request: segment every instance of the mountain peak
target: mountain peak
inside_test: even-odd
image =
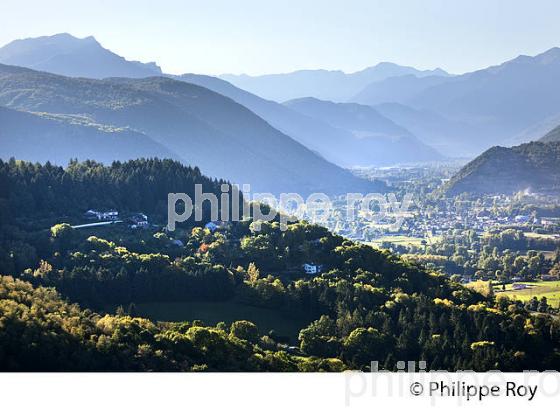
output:
[[[89,36],[83,38],[79,38],[69,33],[64,32],[48,36],[33,37],[21,39],[17,39],[5,45],[1,50],[8,48],[17,48],[26,45],[27,47],[35,45],[48,46],[57,45],[62,47],[66,47],[70,45],[99,44],[95,37]]]
[[[394,63],[390,62],[384,61],[376,64],[375,66],[369,68],[382,68],[386,67],[390,68],[397,67],[398,65]]]
[[[492,73],[496,73],[513,67],[520,67],[530,65],[539,65],[546,66],[552,64],[556,64],[560,63],[560,47],[553,47],[539,54],[532,56],[522,54],[512,59],[501,64],[477,71],[475,73],[487,71]]]
[[[16,40],[0,48],[0,63],[19,66],[73,77],[103,78],[108,77],[131,77],[135,78],[161,75],[161,69],[154,63],[145,64],[137,61],[129,61],[104,48],[93,36],[78,38],[68,33],[59,33],[54,35]]]
[[[554,47],[540,54],[535,57],[539,62],[546,64],[548,63],[560,61],[560,47]]]
[[[95,37],[90,35],[82,39],[77,39],[79,40],[83,41],[81,42],[94,43],[100,45],[100,44],[96,39]]]

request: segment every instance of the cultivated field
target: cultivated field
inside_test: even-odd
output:
[[[396,245],[422,247],[422,241],[426,240],[427,244],[430,245],[440,240],[440,238],[435,236],[423,238],[413,237],[402,235],[397,235],[395,236],[386,236],[378,238],[368,243],[370,245],[376,248],[380,248],[383,242],[389,242]]]
[[[502,292],[502,286],[500,285],[494,287],[494,291],[496,295],[505,295],[513,299],[524,301],[526,301],[536,297],[540,300],[541,297],[546,297],[549,305],[556,308],[560,303],[560,281],[541,281],[537,282],[519,282],[527,286],[527,289],[513,290],[512,284],[506,285],[506,290]]]

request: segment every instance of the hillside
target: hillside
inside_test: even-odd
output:
[[[104,166],[88,161],[65,168],[14,161],[0,163],[0,180],[7,189],[0,191],[0,343],[0,371],[317,371],[368,370],[372,360],[378,361],[381,368],[394,371],[400,358],[426,361],[428,370],[520,370],[531,364],[534,370],[558,369],[558,339],[552,337],[558,326],[552,315],[534,315],[514,301],[489,299],[452,281],[444,274],[428,271],[386,252],[341,238],[321,227],[297,220],[283,232],[277,222],[264,222],[258,232],[250,218],[215,232],[187,223],[170,233],[151,223],[165,214],[165,200],[170,188],[191,193],[195,183],[204,183],[212,193],[219,191],[219,183],[203,176],[200,171],[173,161],[141,160]],[[135,230],[122,223],[94,228],[73,228],[68,224],[90,206],[115,206],[121,211],[146,212],[151,225]],[[206,323],[191,308],[197,304],[213,310],[215,319]],[[323,266],[317,275],[305,275],[301,266],[310,260]],[[259,326],[247,320],[249,312],[259,312]],[[297,323],[294,336],[281,330]],[[158,308],[158,323],[149,310],[149,306]],[[230,313],[233,309],[243,313],[232,321]],[[178,305],[192,307],[179,312]]]
[[[560,140],[560,126],[557,126],[542,137],[539,141],[544,142],[559,142]]]
[[[351,102],[369,105],[375,105],[385,103],[397,103],[406,104],[409,100],[430,87],[444,83],[454,77],[437,75],[432,75],[419,77],[412,74],[394,77],[390,77],[380,81],[376,81],[371,83],[350,99]]]
[[[200,85],[227,96],[250,109],[274,127],[330,161],[342,166],[349,166],[364,162],[336,155],[351,139],[352,133],[314,118],[297,115],[291,110],[282,110],[270,100],[281,102],[296,98],[311,97],[338,102],[354,102],[373,106],[382,114],[446,156],[471,157],[494,145],[510,146],[534,140],[557,124],[560,89],[560,48],[554,48],[535,56],[521,56],[499,65],[456,76],[450,76],[442,70],[421,70],[390,63],[382,63],[354,73],[324,70],[302,70],[289,73],[257,76],[237,75],[220,76],[237,87],[230,87],[210,77],[189,74],[175,78]],[[75,77],[101,78],[112,77],[140,78],[163,75],[160,68],[153,63],[130,61],[104,48],[92,36],[80,40],[66,33],[50,36],[13,41],[0,49],[0,63],[20,66]],[[384,165],[383,161],[372,164]]]
[[[509,194],[526,190],[533,192],[560,192],[560,142],[543,143],[538,141],[510,148],[494,147],[488,150],[466,165],[450,180],[445,189],[446,195],[456,195],[461,193],[484,194]]]
[[[560,48],[554,48],[535,56],[521,56],[500,65],[454,77],[443,83],[426,89],[406,103],[417,109],[426,109],[456,120],[463,121],[478,127],[480,131],[478,141],[473,141],[477,147],[483,148],[504,143],[508,139],[529,127],[559,113],[560,101]]]
[[[423,142],[433,147],[446,156],[455,157],[475,156],[479,154],[480,141],[486,138],[485,134],[479,131],[478,127],[466,122],[447,118],[447,117],[427,109],[416,109],[409,106],[397,103],[384,103],[372,107],[384,116],[409,130]]]
[[[358,93],[370,83],[391,77],[407,75],[412,75],[420,77],[432,75],[447,76],[446,72],[440,69],[430,70],[418,70],[412,67],[402,66],[387,62],[383,62],[374,66],[352,73],[345,73],[341,71],[317,70],[301,70],[284,74],[272,74],[256,76],[223,74],[219,77],[230,82],[236,86],[267,99],[282,102],[292,99],[309,97],[340,102],[345,102]]]
[[[331,126],[326,123],[299,113],[279,103],[265,99],[236,87],[228,82],[216,77],[192,74],[185,74],[176,78],[187,82],[199,85],[226,96],[248,108],[266,121],[275,128],[288,135],[331,162],[335,163],[340,166],[349,166],[356,165],[354,158],[350,156],[341,156],[341,148],[349,141],[353,139],[351,133]]]
[[[397,135],[411,135],[407,131],[377,114],[373,113],[377,121],[373,128],[373,133],[381,137],[378,144],[368,144],[367,139],[363,139],[356,136],[351,127],[340,127],[335,124],[331,124],[327,118],[312,115],[300,110],[295,106],[290,106],[290,102],[281,104],[261,98],[244,90],[240,89],[225,81],[215,77],[189,74],[176,77],[185,81],[203,86],[228,97],[250,109],[274,127],[288,135],[332,162],[345,167],[361,165],[388,165],[410,161],[432,160],[439,157],[438,153],[430,154],[428,148],[424,146],[419,150],[420,155],[410,155],[410,150],[404,149],[393,137]],[[415,146],[415,140],[406,146]],[[353,120],[360,121],[356,116]],[[416,145],[423,145],[417,142]]]
[[[553,131],[557,127],[560,122],[560,111],[558,113],[545,118],[544,120],[537,122],[533,124],[519,133],[514,135],[506,140],[504,143],[505,146],[511,146],[518,145],[529,142],[542,140],[548,133]]]
[[[143,134],[126,128],[109,127],[91,123],[88,119],[77,116],[70,116],[27,113],[6,108],[0,106],[0,157],[5,160],[14,157],[24,160],[43,162],[49,161],[53,163],[65,165],[71,159],[76,158],[80,160],[93,159],[106,163],[144,157],[177,158],[175,154],[150,138]]]
[[[0,63],[8,65],[15,65],[72,77],[102,78],[119,76],[137,78],[161,75],[161,69],[154,63],[142,63],[135,61],[129,61],[118,55],[102,47],[93,36],[80,39],[65,33],[56,35],[16,40],[0,48]]]
[[[553,48],[535,56],[520,56],[502,64],[455,76],[418,76],[408,75],[389,78],[371,83],[354,96],[351,101],[371,105],[400,125],[406,128],[423,141],[447,155],[462,157],[479,155],[483,151],[495,145],[511,146],[535,140],[558,123],[560,100],[560,48]]]
[[[444,157],[434,149],[421,142],[407,130],[401,127],[382,115],[373,108],[369,106],[352,103],[336,103],[310,98],[302,98],[285,102],[286,106],[304,115],[324,122],[335,128],[349,132],[354,138],[346,140],[339,148],[339,155],[355,159],[355,165],[367,166],[372,165],[391,165],[399,163],[431,161],[440,160]]]
[[[0,105],[19,110],[54,114],[79,115],[93,123],[111,127],[128,128],[145,135],[164,147],[186,163],[199,166],[206,174],[216,177],[227,177],[237,183],[250,183],[253,192],[292,192],[307,193],[314,192],[337,193],[352,191],[362,192],[384,188],[352,176],[349,172],[330,163],[271,126],[248,109],[221,95],[199,86],[166,78],[92,80],[71,78],[0,64]]]
[[[143,212],[148,213],[159,222],[167,221],[167,195],[171,192],[182,192],[194,197],[194,184],[202,184],[205,192],[221,195],[221,184],[228,182],[207,177],[197,168],[190,167],[169,159],[142,159],[123,162],[115,162],[108,166],[89,160],[81,162],[73,161],[65,168],[49,164],[35,164],[15,159],[5,162],[0,159],[0,173],[3,183],[3,190],[0,196],[3,206],[0,224],[16,224],[22,221],[41,221],[45,218],[81,218],[86,211],[93,208],[100,209],[114,209],[127,212]],[[206,208],[209,204],[205,203],[202,223],[207,222]],[[3,265],[0,270],[6,273],[12,271]],[[189,224],[194,225],[192,219]]]
[[[327,122],[301,114],[280,104],[259,97],[218,78],[202,75],[187,74],[179,76],[166,75],[168,77],[199,85],[223,95],[248,108],[278,130],[294,139],[331,162],[343,167],[362,166],[380,166],[413,161],[432,160],[437,157],[428,153],[426,147],[421,147],[420,154],[415,159],[409,156],[408,141],[380,141],[371,147],[356,141],[354,133],[343,128],[332,126]],[[38,68],[44,71],[91,78],[122,77],[143,77],[157,75],[163,75],[158,66],[128,61],[114,53],[105,49],[92,37],[79,39],[67,34],[60,34],[54,36],[31,39],[17,40],[0,49],[0,61],[30,68]],[[400,78],[431,83],[432,79],[447,79],[446,73],[440,70],[428,71],[421,71],[388,63],[383,63],[353,74],[344,74],[340,78],[329,71],[327,75],[331,80],[330,90],[334,87],[358,87],[367,82],[381,79],[380,84]],[[66,60],[58,65],[53,63],[70,56],[78,61],[80,68]],[[406,74],[402,77],[389,77],[389,76]],[[407,84],[402,85],[406,89],[410,88]],[[321,77],[322,70],[316,73]]]

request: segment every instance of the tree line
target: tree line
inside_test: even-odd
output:
[[[300,221],[290,223],[287,230],[280,229],[280,221],[262,222],[258,231],[250,218],[214,232],[199,226],[184,226],[172,234],[156,229],[134,231],[115,226],[93,233],[73,229],[67,224],[55,224],[50,229],[37,231],[24,224],[15,229],[2,225],[4,257],[12,262],[10,275],[0,278],[0,367],[5,370],[107,370],[338,371],[348,369],[368,370],[371,360],[377,360],[382,368],[394,370],[398,360],[426,360],[429,369],[464,370],[485,370],[560,369],[560,320],[554,315],[533,312],[520,302],[481,294],[450,280],[448,276],[415,264],[396,255],[344,239],[319,226]],[[316,318],[299,332],[298,340],[288,340],[276,331],[264,334],[248,321],[209,325],[199,322],[156,323],[136,315],[133,308],[106,314],[106,305],[132,306],[144,302],[160,303],[191,300],[228,301]],[[19,248],[35,250],[36,259],[13,261]],[[320,264],[321,273],[311,276],[303,273],[302,263]],[[146,178],[147,189],[159,182]],[[38,185],[29,185],[32,198]],[[16,170],[27,165],[11,162]],[[53,205],[46,206],[55,215],[57,211]],[[9,200],[10,208],[19,202]]]

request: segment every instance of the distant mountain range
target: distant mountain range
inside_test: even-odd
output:
[[[375,135],[379,136],[377,144],[363,144],[368,140],[356,137],[355,133],[347,129],[333,126],[322,120],[305,115],[285,106],[250,93],[216,77],[192,74],[177,76],[162,74],[160,68],[152,64],[146,65],[135,62],[131,62],[105,49],[93,38],[78,39],[67,34],[15,41],[0,49],[0,58],[27,67],[41,67],[51,72],[64,72],[66,76],[95,78],[118,77],[127,77],[164,76],[202,86],[232,99],[236,102],[245,106],[281,132],[293,138],[326,159],[340,166],[370,166],[391,165],[404,162],[441,159],[441,155],[427,146],[418,151],[416,146],[421,145],[408,131],[400,129],[398,136],[393,132],[387,134],[381,129],[375,130]],[[55,61],[63,61],[61,56],[73,56],[80,64],[63,64],[58,68],[51,63]],[[377,76],[388,75],[395,67],[389,64],[381,64],[375,71]],[[415,151],[422,154],[416,157],[405,154]],[[404,71],[416,71],[405,66]]]
[[[328,144],[335,151],[330,155],[353,159],[353,165],[366,166],[375,163],[379,165],[388,165],[397,163],[437,161],[445,158],[434,149],[423,143],[408,131],[382,115],[373,108],[369,106],[352,103],[335,103],[308,97],[289,101],[283,104],[304,115],[326,123],[335,128],[349,133],[354,137],[340,140],[338,145]]]
[[[474,147],[482,148],[503,143],[528,127],[541,122],[547,118],[560,113],[560,48],[554,48],[534,57],[521,56],[497,66],[451,78],[447,81],[424,90],[409,100],[408,104],[417,109],[423,109],[435,112],[447,118],[468,123],[479,132],[472,141]]]
[[[477,155],[481,152],[479,140],[481,133],[476,126],[467,122],[448,118],[439,113],[424,109],[418,109],[405,105],[397,103],[384,103],[378,105],[372,106],[381,114],[407,129],[425,143],[428,144],[447,156],[454,157],[471,157]]]
[[[282,101],[291,97],[312,97],[339,102],[354,102],[373,106],[380,113],[408,130],[426,144],[431,145],[447,156],[474,156],[494,145],[513,145],[536,139],[549,123],[560,116],[560,48],[553,48],[536,56],[521,56],[502,64],[462,75],[450,76],[443,72],[420,72],[399,66],[382,64],[354,74],[316,70],[302,71],[293,73],[253,77],[245,76],[221,76],[236,85],[262,96]]]
[[[451,179],[444,189],[447,195],[455,195],[463,193],[480,194],[511,194],[521,191],[560,193],[560,141],[546,143],[542,142],[533,142],[509,148],[496,146],[488,150],[466,165]],[[553,139],[558,138],[558,134],[552,134]]]
[[[493,145],[511,146],[538,139],[560,122],[560,48],[553,48],[534,57],[521,56],[497,66],[453,77],[428,78],[399,77],[372,84],[355,97],[354,101],[372,104],[384,115],[413,132],[418,137],[447,155],[456,156],[469,156],[477,154]],[[378,105],[383,100],[390,102]]]
[[[129,61],[102,47],[93,36],[79,39],[63,32],[57,35],[26,39],[16,40],[0,48],[0,63],[8,65],[15,65],[67,76],[92,78],[121,77],[141,78],[162,74],[161,69],[154,63],[143,63],[135,61]]]
[[[356,112],[354,118],[350,115],[346,125],[336,124],[326,115],[313,115],[304,109],[306,99],[301,99],[299,105],[294,101],[283,104],[264,99],[234,86],[226,81],[215,77],[192,74],[186,74],[175,78],[205,87],[226,96],[247,107],[277,129],[285,133],[329,160],[341,166],[370,166],[393,165],[398,163],[442,160],[442,155],[435,150],[416,139],[410,132],[387,119],[370,107],[353,104],[341,105],[338,107],[361,107],[362,113]],[[367,128],[361,130],[358,124],[352,125],[352,119],[357,119],[363,113],[367,114]],[[322,101],[309,98],[309,103]],[[321,102],[328,106],[329,102]],[[376,138],[363,138],[367,136]]]
[[[314,192],[341,193],[354,190],[358,192],[383,190],[385,186],[354,177],[351,173],[328,162],[299,143],[272,127],[248,109],[226,97],[202,87],[163,77],[155,77],[144,79],[117,79],[97,80],[65,77],[12,66],[0,65],[0,105],[17,110],[61,115],[67,117],[80,117],[83,124],[98,127],[125,129],[129,136],[137,138],[137,144],[150,143],[142,148],[132,148],[142,155],[154,146],[153,155],[167,155],[179,158],[187,164],[198,165],[206,173],[216,177],[226,178],[237,183],[250,183],[254,192],[292,192],[307,193]],[[71,159],[84,149],[67,145],[69,136],[64,139],[66,146],[61,146],[62,138],[46,133],[42,146],[66,152]],[[10,157],[18,153],[13,150],[14,144],[9,142],[21,137],[16,126],[0,142],[2,157]],[[91,150],[90,159],[104,159],[111,156],[111,146],[100,141]],[[41,135],[34,134],[35,142]]]
[[[357,72],[347,74],[342,71],[316,70],[301,70],[284,74],[271,74],[258,76],[223,74],[221,78],[245,90],[265,98],[280,102],[303,97],[310,97],[337,102],[346,102],[371,83],[398,76],[413,75],[417,77],[432,76],[449,76],[444,70],[438,68],[434,70],[418,70],[412,67],[402,66],[387,62],[383,62],[376,65]]]
[[[280,133],[290,137],[311,150],[314,154],[343,167],[359,165],[374,166],[437,160],[443,157],[474,157],[494,145],[510,146],[538,139],[560,122],[560,49],[554,48],[533,57],[521,56],[500,65],[457,76],[451,76],[441,69],[423,71],[390,63],[382,63],[355,73],[347,74],[341,71],[308,70],[252,77],[244,75],[224,75],[220,78],[193,74],[178,76],[165,75],[154,63],[146,64],[127,60],[102,47],[93,37],[78,39],[68,34],[13,41],[0,49],[0,62],[76,77],[99,78],[116,77],[139,78],[163,76],[198,85],[222,95],[246,107]],[[370,119],[366,129],[364,117]],[[394,128],[386,128],[387,123],[392,123]],[[291,101],[284,105],[277,102]]]
[[[350,101],[373,106],[378,104],[389,103],[395,103],[406,104],[413,98],[420,93],[434,86],[450,81],[453,77],[449,76],[435,75],[424,76],[410,75],[405,75],[401,76],[391,77],[370,83],[357,94],[350,99]]]

